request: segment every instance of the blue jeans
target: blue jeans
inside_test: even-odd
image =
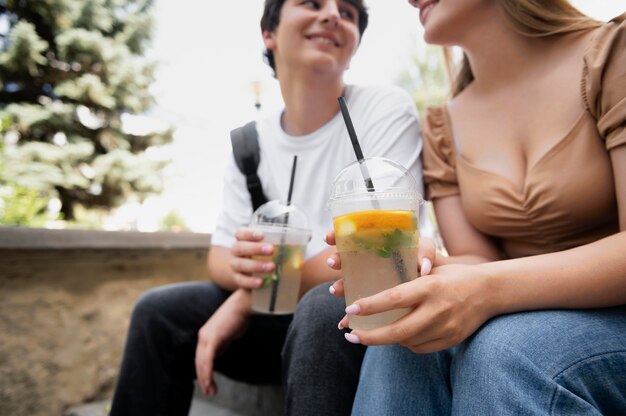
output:
[[[527,312],[500,316],[489,321],[464,342],[450,349],[430,354],[416,354],[398,345],[368,348],[361,370],[361,376],[352,415],[616,415],[626,415],[626,306],[594,310],[554,310]]]

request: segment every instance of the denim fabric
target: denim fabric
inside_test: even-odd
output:
[[[352,413],[356,415],[620,415],[626,415],[626,306],[595,310],[556,310],[527,312],[502,316],[490,320],[472,336],[457,346],[441,352],[429,354],[416,354],[400,346],[369,347],[361,371],[361,378]]]
[[[360,366],[365,348],[347,343],[336,326],[344,313],[343,299],[337,299],[329,295],[327,284],[313,290],[302,299],[294,316],[253,315],[248,329],[243,337],[231,343],[215,362],[215,370],[233,379],[254,384],[280,384],[282,372],[287,401],[286,415],[328,414],[336,415],[349,414],[351,405],[358,381]],[[168,415],[166,416],[188,415],[195,376],[195,353],[198,331],[230,294],[214,284],[203,282],[168,285],[150,290],[140,297],[133,310],[124,353],[110,414],[114,416]],[[330,400],[336,388],[336,383],[341,386],[342,401]],[[287,331],[292,320],[288,338],[286,343]]]
[[[286,414],[302,416],[330,415],[334,416],[349,415],[358,383],[360,368],[366,348],[361,345],[349,344],[344,337],[344,331],[337,330],[337,324],[345,314],[345,299],[331,296],[328,291],[330,284],[322,284],[311,290],[301,299],[295,312],[293,324],[289,327],[283,355],[283,380],[286,396]]]

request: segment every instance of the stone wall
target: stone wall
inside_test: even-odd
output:
[[[43,230],[38,229],[0,228],[0,415],[23,416],[62,415],[69,405],[110,397],[114,386],[131,309],[138,296],[148,288],[172,282],[208,279],[205,264],[210,238],[208,234],[182,233],[153,233]]]

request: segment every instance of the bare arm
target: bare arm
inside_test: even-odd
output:
[[[449,257],[439,256],[435,257],[435,266],[450,264],[477,264],[501,259],[500,253],[492,240],[475,229],[465,217],[461,203],[460,196],[456,195],[448,197],[437,199],[433,203],[438,220],[439,228],[443,238],[446,249],[450,255]]]
[[[213,366],[215,357],[222,351],[234,340],[240,337],[246,331],[251,313],[251,299],[250,290],[238,289],[225,301],[198,331],[198,340],[196,348],[195,362],[196,374],[199,386],[205,395],[215,395],[217,391],[217,385],[213,377]]]

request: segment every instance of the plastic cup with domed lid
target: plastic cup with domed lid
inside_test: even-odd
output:
[[[274,272],[267,274],[257,274],[256,276],[263,279],[263,285],[259,288],[252,290],[252,309],[257,312],[273,314],[289,314],[294,313],[299,297],[302,267],[304,263],[304,252],[311,235],[308,220],[304,212],[292,204],[276,200],[272,200],[260,206],[254,213],[250,224],[250,228],[263,232],[264,242],[274,245],[273,254],[268,256],[254,256],[253,259],[264,262],[272,261],[275,265]]]
[[[335,177],[328,205],[332,213],[337,249],[341,259],[346,305],[350,305],[358,299],[370,296],[418,277],[418,266],[417,251],[419,240],[419,210],[424,201],[418,190],[417,182],[407,169],[396,162],[385,158],[374,157],[353,162],[347,166]],[[410,309],[404,308],[366,316],[349,315],[349,326],[353,329],[371,329],[390,324],[408,313]]]

